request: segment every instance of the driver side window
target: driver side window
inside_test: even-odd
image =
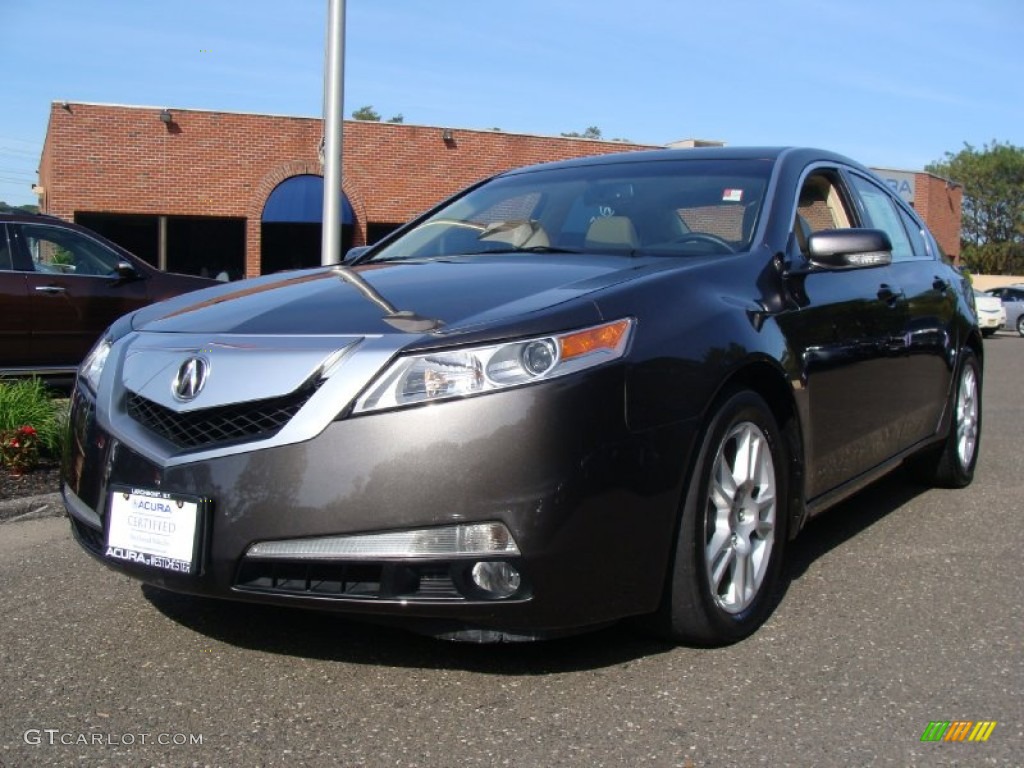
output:
[[[807,239],[815,232],[832,229],[845,229],[851,227],[852,217],[838,182],[838,176],[835,171],[822,169],[813,172],[804,181],[799,195],[793,229],[797,244],[804,255],[808,254]]]
[[[79,233],[56,226],[25,224],[20,227],[23,244],[30,254],[34,270],[38,272],[57,274],[93,276],[108,276],[116,273],[119,256]]]

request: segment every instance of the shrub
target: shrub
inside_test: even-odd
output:
[[[55,398],[40,379],[33,378],[8,382],[0,382],[0,433],[8,437],[24,427],[29,426],[34,430],[32,440],[40,454],[56,460],[61,457],[65,439],[68,411],[68,404],[66,400]]]
[[[39,444],[37,431],[31,425],[24,425],[15,430],[0,431],[0,465],[14,473],[19,474],[33,470],[37,466],[39,459]]]

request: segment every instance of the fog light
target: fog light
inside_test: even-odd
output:
[[[477,562],[471,570],[471,578],[477,587],[495,597],[507,597],[518,591],[521,583],[521,577],[518,571],[511,565],[505,562]]]

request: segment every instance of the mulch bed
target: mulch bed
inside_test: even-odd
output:
[[[20,476],[13,476],[7,469],[0,469],[0,500],[15,499],[57,492],[59,488],[59,462],[44,462],[39,464],[35,469]]]

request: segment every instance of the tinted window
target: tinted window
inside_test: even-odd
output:
[[[893,261],[904,261],[914,258],[914,250],[897,208],[887,191],[874,183],[858,175],[853,175],[853,185],[860,196],[869,226],[886,232],[891,240]]]
[[[1024,292],[1003,288],[1005,289],[996,289],[987,292],[993,295],[998,296],[1004,301],[1013,302],[1024,300]]]
[[[13,270],[12,250],[8,241],[7,228],[4,224],[0,224],[0,270]]]
[[[22,240],[31,257],[33,268],[39,272],[85,276],[109,276],[115,274],[120,256],[93,240],[73,231],[61,227],[32,224],[22,224],[20,228]]]
[[[929,258],[929,255],[922,226],[904,209],[897,205],[897,210],[903,222],[905,229],[908,234],[914,257],[921,259]]]

